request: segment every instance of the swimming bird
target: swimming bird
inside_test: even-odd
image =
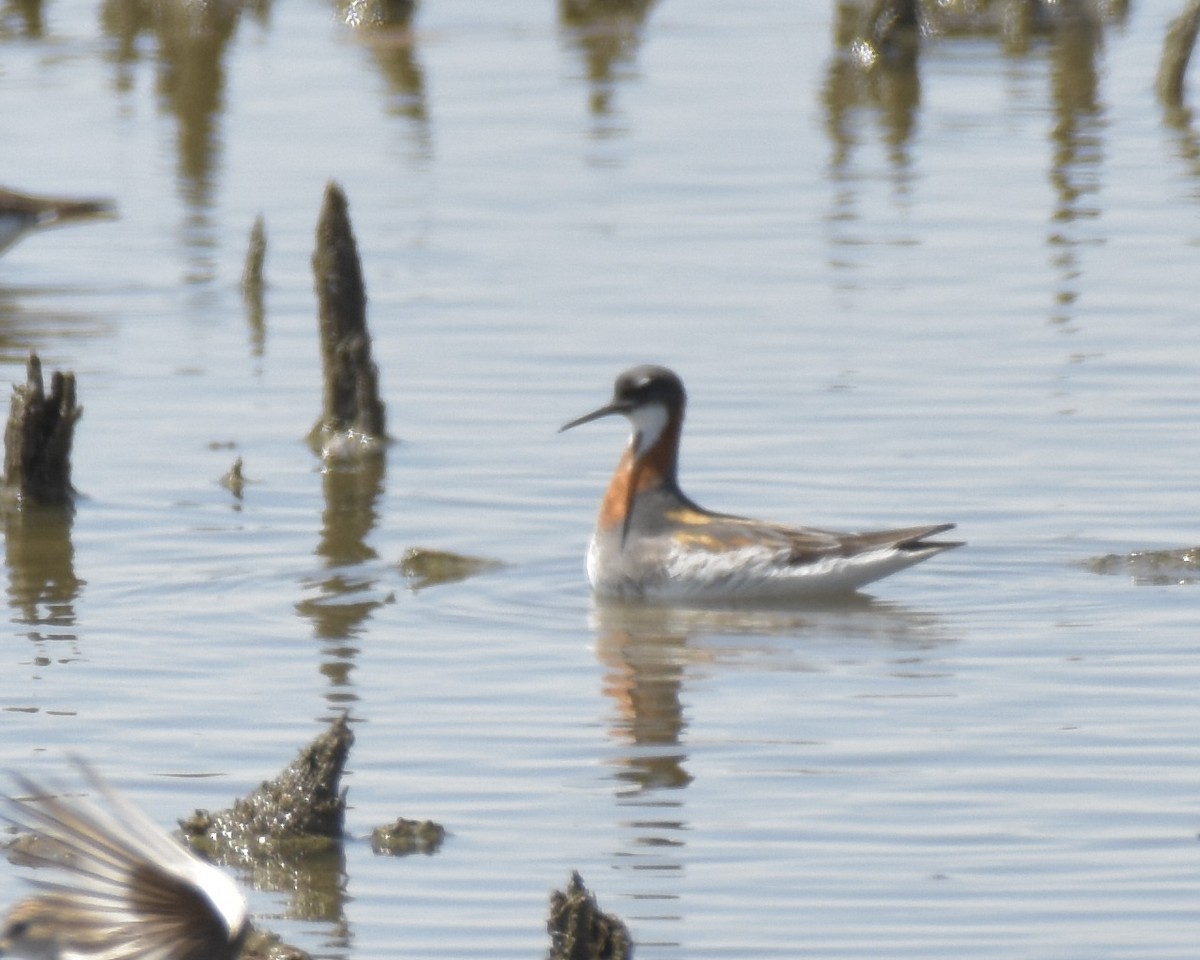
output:
[[[24,795],[7,799],[10,823],[34,835],[35,845],[27,860],[58,872],[57,879],[32,879],[42,892],[13,906],[0,929],[0,956],[32,960],[236,960],[250,929],[246,902],[236,883],[218,868],[195,857],[84,764],[78,765],[105,806],[84,797],[70,797],[47,790],[19,774],[12,777]]]
[[[605,494],[587,555],[587,574],[595,593],[602,596],[667,601],[786,601],[824,594],[847,593],[962,543],[926,539],[954,527],[953,523],[856,533],[843,533],[806,527],[792,527],[704,510],[682,493],[677,480],[677,463],[686,399],[683,383],[675,373],[661,366],[642,365],[619,374],[609,403],[562,426],[559,432],[618,413],[630,419],[633,434]]]
[[[115,205],[112,200],[96,198],[67,198],[35,195],[20,193],[0,187],[0,254],[30,232],[39,229],[87,219],[115,216]]]

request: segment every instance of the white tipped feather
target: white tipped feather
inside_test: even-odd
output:
[[[0,955],[35,960],[235,960],[249,928],[246,903],[234,880],[215,867],[196,858],[130,802],[120,796],[83,763],[80,768],[106,806],[90,799],[51,793],[25,777],[13,776],[26,796],[8,799],[11,823],[34,834],[44,846],[30,857],[35,864],[57,870],[57,878],[31,880],[42,893],[13,907],[0,934]]]

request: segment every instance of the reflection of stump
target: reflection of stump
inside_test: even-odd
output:
[[[250,234],[247,253],[242,275],[241,286],[252,337],[255,356],[261,356],[264,348],[265,338],[264,276],[263,275],[267,244],[264,219],[261,214],[255,220]]]
[[[74,428],[83,410],[76,403],[75,375],[56,371],[52,376],[50,395],[45,394],[40,359],[31,353],[27,369],[27,383],[14,387],[5,435],[4,485],[20,498],[47,504],[60,504],[69,502],[74,491],[70,481],[70,457]]]
[[[260,214],[256,217],[249,236],[247,254],[243,269],[242,280],[242,290],[248,297],[253,296],[261,297],[264,281],[263,272],[267,246],[264,217]]]
[[[63,629],[76,623],[75,603],[85,582],[75,572],[71,535],[74,511],[55,505],[44,506],[28,502],[18,509],[5,512],[3,530],[5,551],[4,559],[9,569],[8,603],[12,609],[13,621],[36,627],[56,627],[56,631],[33,631],[28,636],[46,639],[69,636]]]
[[[418,0],[344,0],[340,5],[342,18],[347,25],[353,27],[402,29],[406,30],[410,27]]]
[[[327,453],[335,449],[351,453],[355,447],[373,449],[386,438],[385,407],[379,396],[378,371],[371,358],[371,345],[366,323],[366,296],[358,253],[349,218],[345,195],[335,182],[328,183],[318,225],[313,264],[319,307],[319,321],[324,377],[324,401],[322,414],[310,437]]]
[[[1185,75],[1200,27],[1200,1],[1190,0],[1186,8],[1171,25],[1167,34],[1156,82],[1159,99],[1169,107],[1180,107],[1183,101]]]

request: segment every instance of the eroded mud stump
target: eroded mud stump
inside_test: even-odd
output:
[[[1186,585],[1200,583],[1200,546],[1182,549],[1151,551],[1136,551],[1126,555],[1111,554],[1088,561],[1087,565],[1094,573],[1126,575],[1136,584],[1161,586],[1166,585]]]
[[[67,504],[73,495],[70,459],[74,428],[83,411],[77,402],[75,374],[56,371],[52,375],[49,395],[45,391],[40,359],[34,352],[28,361],[26,384],[14,386],[5,436],[4,487],[19,500],[28,500],[42,504]]]
[[[245,485],[244,467],[242,458],[238,456],[230,469],[219,479],[219,483],[231,492],[238,501],[243,498]]]
[[[323,413],[310,434],[310,441],[327,457],[353,457],[356,453],[377,450],[386,439],[385,407],[379,395],[379,373],[372,359],[370,338],[366,323],[366,295],[357,248],[349,218],[347,200],[339,185],[329,182],[318,224],[313,266],[319,310],[319,323],[324,381]]]
[[[439,849],[445,837],[445,830],[441,825],[429,820],[417,821],[404,818],[399,818],[391,823],[375,828],[371,836],[372,851],[378,855],[394,856],[398,857],[416,853],[431,855]]]
[[[199,810],[180,824],[188,844],[224,862],[236,862],[240,856],[252,860],[261,855],[270,856],[275,852],[305,852],[326,849],[342,839],[345,809],[345,790],[339,785],[354,734],[342,716],[298,754],[296,759],[273,780],[267,781],[246,798],[236,801],[230,809],[214,813]]]
[[[185,841],[208,858],[224,866],[235,868],[255,889],[280,891],[289,897],[288,914],[301,919],[344,924],[346,865],[342,839],[345,808],[345,792],[339,785],[353,737],[344,717],[339,719],[299,753],[296,759],[278,776],[226,810],[215,813],[199,810],[180,824]]]
[[[633,956],[632,940],[625,924],[617,917],[603,912],[577,872],[573,872],[566,891],[553,891],[550,900],[550,912],[547,925],[552,941],[546,960],[628,960]]]

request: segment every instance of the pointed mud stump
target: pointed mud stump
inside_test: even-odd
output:
[[[378,371],[371,357],[371,344],[366,322],[366,297],[359,257],[350,222],[346,197],[339,186],[331,181],[327,186],[317,230],[313,266],[318,303],[324,382],[323,413],[310,434],[310,440],[327,456],[349,456],[377,449],[386,439],[385,407],[379,395]]]
[[[68,504],[75,492],[71,484],[70,456],[75,425],[83,412],[76,399],[75,374],[56,371],[52,376],[50,394],[45,393],[40,358],[33,352],[28,362],[26,384],[14,386],[5,437],[4,486],[21,501],[25,499],[42,504]]]
[[[296,853],[321,852],[339,844],[343,834],[346,794],[339,784],[354,737],[346,720],[340,716],[328,729],[302,750],[295,760],[274,780],[264,782],[254,793],[234,803],[233,808],[215,813],[200,810],[180,823],[186,841],[193,847],[221,862],[254,862],[257,858]]]
[[[404,818],[399,818],[393,822],[373,829],[371,837],[371,846],[374,854],[399,857],[415,853],[431,855],[439,849],[445,837],[445,829],[441,825],[429,820],[417,821]]]
[[[219,483],[231,492],[235,498],[239,500],[243,498],[245,482],[243,462],[241,457],[238,457],[229,471],[220,478]]]
[[[573,872],[566,891],[553,891],[550,900],[550,913],[547,925],[552,941],[546,960],[630,960],[633,955],[633,944],[627,927],[619,918],[601,911],[594,897],[584,884],[578,872]]]

